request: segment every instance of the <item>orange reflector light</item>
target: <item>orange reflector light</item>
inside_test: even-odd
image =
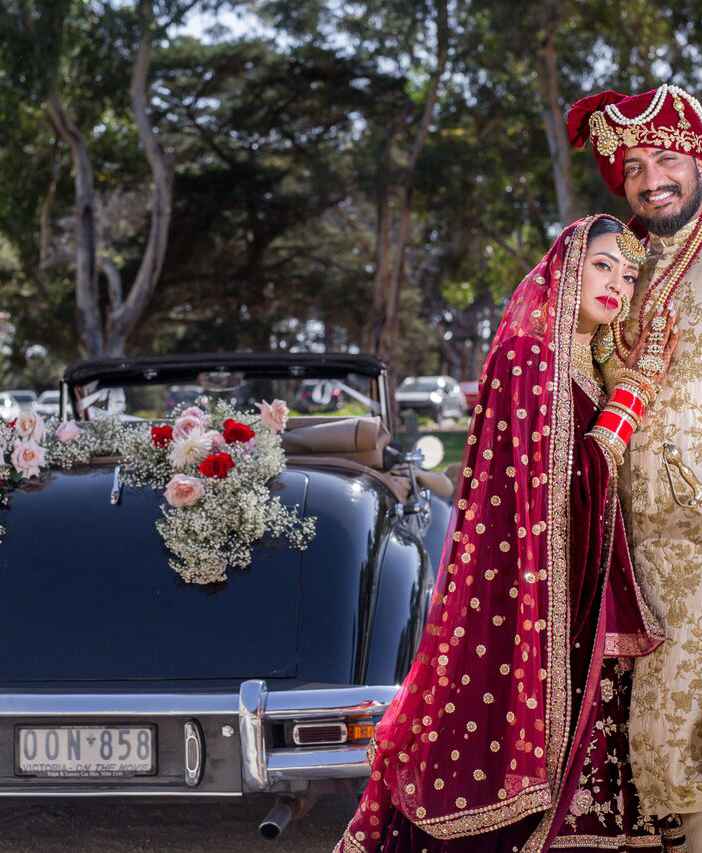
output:
[[[358,723],[348,724],[348,741],[356,741],[369,740],[374,736],[375,726],[371,723],[362,722]]]

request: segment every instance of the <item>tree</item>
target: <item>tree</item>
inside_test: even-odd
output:
[[[78,334],[83,355],[123,354],[127,338],[133,334],[156,288],[165,256],[172,206],[172,166],[152,125],[149,113],[148,81],[154,41],[167,23],[157,19],[152,0],[139,0],[136,11],[121,7],[63,0],[59,4],[37,2],[9,4],[2,13],[0,27],[5,39],[5,61],[16,88],[30,75],[35,103],[44,106],[56,136],[70,149],[75,191],[74,211],[75,295]],[[99,243],[94,163],[89,137],[124,108],[124,92],[114,71],[123,72],[133,42],[129,94],[131,118],[149,167],[151,186],[148,204],[150,219],[138,270],[128,287],[123,283],[121,271],[111,256],[113,247]],[[48,230],[56,181],[49,185],[42,217],[41,256],[45,267],[48,248]],[[104,57],[90,45],[117,46],[121,46],[116,66],[103,70]],[[92,84],[96,74],[116,87],[117,97],[108,97],[98,84],[97,99]],[[161,12],[181,16],[191,3],[169,4]],[[39,52],[47,43],[55,46],[49,62]],[[103,298],[98,273],[104,273],[107,298]],[[22,65],[27,56],[34,58],[28,73]],[[85,103],[92,96],[97,103]]]

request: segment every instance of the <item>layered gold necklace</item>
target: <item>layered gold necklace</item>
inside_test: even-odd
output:
[[[595,371],[593,356],[591,347],[589,343],[585,344],[577,340],[573,340],[572,350],[571,371],[579,373],[596,384],[599,384],[599,379]]]

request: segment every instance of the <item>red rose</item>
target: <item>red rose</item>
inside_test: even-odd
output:
[[[173,440],[173,427],[169,425],[163,425],[159,426],[151,426],[151,439],[152,443],[155,447],[164,448],[168,446]]]
[[[14,429],[16,425],[17,419],[13,419],[9,421],[8,422],[8,426],[12,429]]]
[[[222,432],[225,440],[228,444],[232,444],[238,442],[246,443],[255,437],[255,432],[249,426],[231,419],[224,420]]]
[[[234,466],[234,462],[229,454],[225,452],[218,452],[208,456],[198,465],[198,469],[204,476],[214,478],[223,479]]]

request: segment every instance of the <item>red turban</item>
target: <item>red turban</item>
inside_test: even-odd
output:
[[[642,146],[667,149],[702,158],[702,107],[697,99],[678,87],[664,84],[656,89],[637,95],[629,96],[610,90],[581,99],[571,107],[567,119],[569,140],[574,147],[581,149],[590,138],[602,177],[614,193],[624,196],[624,156],[627,148]]]

